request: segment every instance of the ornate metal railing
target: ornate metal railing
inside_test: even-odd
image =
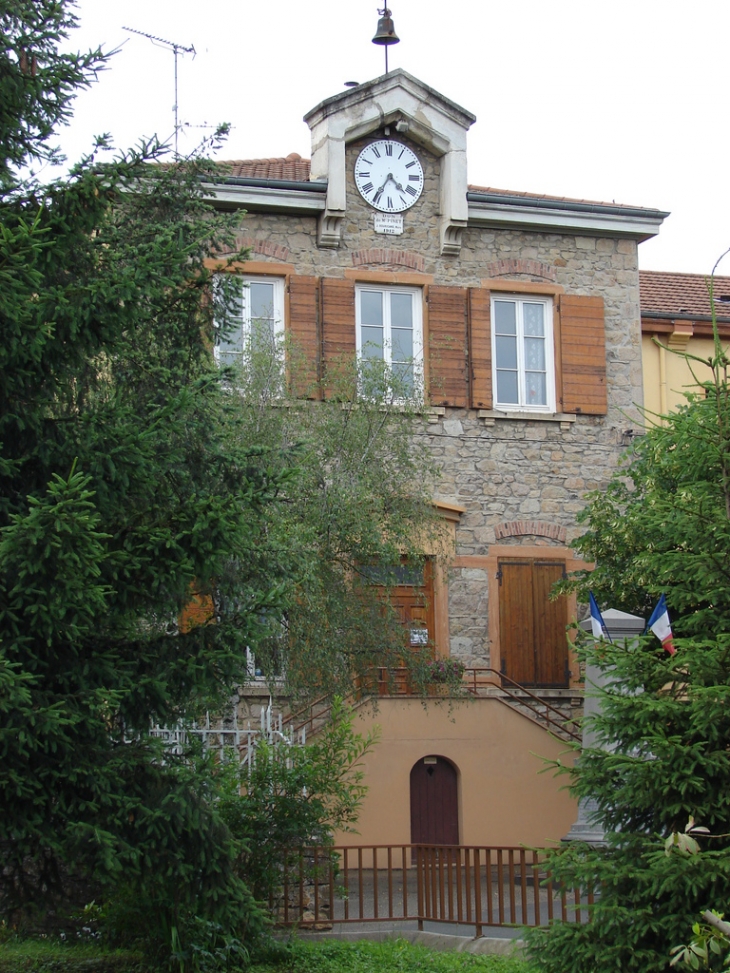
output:
[[[236,758],[243,766],[253,766],[257,746],[263,741],[271,745],[280,745],[284,748],[306,744],[306,726],[295,727],[290,723],[286,724],[281,713],[274,711],[271,698],[268,706],[261,708],[259,727],[241,726],[235,706],[229,715],[212,717],[208,712],[202,722],[181,722],[168,726],[154,725],[150,731],[151,736],[161,739],[170,752],[179,755],[186,753],[192,738],[201,741],[204,751],[214,751],[220,759]]]

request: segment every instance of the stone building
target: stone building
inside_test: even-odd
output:
[[[476,117],[404,71],[397,70],[322,101],[305,116],[312,138],[311,162],[296,156],[234,162],[225,184],[215,190],[221,206],[242,209],[240,240],[251,248],[245,268],[243,336],[257,301],[273,308],[275,318],[300,343],[325,387],[328,364],[342,354],[375,354],[424,382],[428,395],[427,433],[444,473],[435,500],[453,536],[453,558],[447,578],[434,577],[429,595],[434,652],[471,666],[477,698],[453,705],[402,698],[381,698],[377,713],[361,706],[361,720],[382,725],[382,743],[367,761],[369,793],[359,827],[363,843],[400,843],[412,840],[502,844],[542,844],[567,832],[576,814],[573,803],[542,768],[536,753],[553,759],[566,747],[541,725],[534,711],[514,703],[524,687],[562,712],[580,700],[579,674],[564,633],[577,607],[567,600],[549,602],[548,592],[555,579],[578,566],[569,547],[585,492],[604,485],[640,416],[634,406],[643,400],[637,244],[657,233],[666,213],[648,209],[469,186],[467,178],[467,134]]]

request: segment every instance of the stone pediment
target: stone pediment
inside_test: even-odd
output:
[[[468,220],[466,137],[468,130],[477,118],[472,114],[403,70],[400,69],[326,99],[305,115],[304,119],[310,128],[312,141],[311,179],[328,181],[326,209],[320,220],[319,246],[339,247],[341,225],[346,211],[346,146],[351,142],[390,127],[396,135],[407,133],[409,138],[426,148],[442,160],[439,192],[441,253],[455,255],[459,253],[461,232]]]

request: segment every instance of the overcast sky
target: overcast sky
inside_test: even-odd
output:
[[[392,0],[392,14],[401,43],[390,48],[390,68],[400,66],[478,116],[468,136],[469,183],[476,185],[654,207],[671,212],[658,237],[640,246],[641,268],[707,273],[730,242],[727,103],[730,80],[730,3],[726,0],[698,0],[681,6],[668,0],[617,0],[600,4],[586,0],[513,0],[505,3],[470,0]],[[155,133],[164,140],[173,136],[173,53],[122,29],[127,26],[196,49],[196,56],[179,55],[178,70],[181,151],[188,150],[207,133],[203,125],[229,121],[234,128],[219,158],[238,159],[310,153],[309,131],[301,116],[320,101],[342,90],[345,81],[365,82],[384,73],[383,49],[370,43],[378,22],[377,0],[332,0],[328,3],[293,0],[123,0],[77,0],[80,26],[69,42],[78,50],[100,45],[109,50],[123,45],[93,88],[78,97],[74,119],[62,137],[62,146],[71,161],[90,148],[95,134],[110,133],[121,149]],[[719,271],[730,275],[730,256]]]

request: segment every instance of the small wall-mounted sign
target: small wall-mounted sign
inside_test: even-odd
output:
[[[401,235],[404,231],[404,219],[402,214],[395,214],[375,213],[373,217],[375,232],[388,235]]]
[[[428,629],[424,628],[410,628],[410,646],[423,646],[428,644]]]
[[[437,764],[438,760],[438,758],[434,756],[430,756],[432,757],[425,757],[423,761],[425,765],[433,765]]]

